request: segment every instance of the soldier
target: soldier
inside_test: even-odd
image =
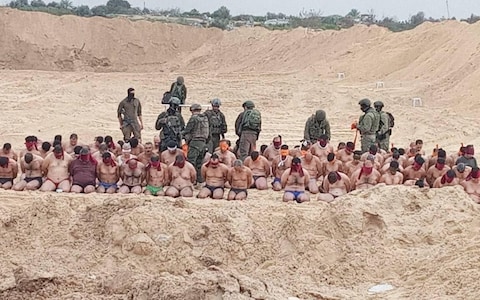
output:
[[[326,114],[324,110],[317,110],[316,113],[308,118],[305,125],[304,135],[304,139],[311,142],[313,145],[319,139],[321,135],[326,135],[329,141],[331,138],[330,125],[328,120],[326,118]]]
[[[212,109],[208,110],[204,113],[207,117],[209,122],[210,130],[210,140],[208,146],[209,152],[213,154],[216,149],[219,145],[220,139],[224,139],[227,131],[227,126],[225,118],[225,115],[221,112],[219,108],[221,104],[220,99],[214,99],[211,101]]]
[[[384,106],[383,102],[381,101],[375,101],[374,104],[375,110],[379,113],[380,117],[380,121],[378,130],[376,133],[376,141],[380,148],[388,152],[389,150],[389,140],[391,133],[389,118],[388,114],[382,110]]]
[[[360,116],[358,123],[354,122],[351,127],[352,129],[356,129],[360,132],[361,138],[361,149],[363,153],[367,152],[372,144],[375,144],[376,140],[376,134],[379,128],[380,118],[378,113],[375,109],[371,107],[371,101],[368,99],[363,99],[358,102],[360,106],[360,108],[364,113],[364,115]]]
[[[117,114],[121,130],[123,134],[125,141],[129,140],[133,132],[133,136],[140,140],[141,138],[141,130],[143,129],[142,110],[141,104],[139,100],[135,96],[135,91],[133,88],[129,88],[127,92],[128,93],[127,97],[120,102],[117,110]]]
[[[187,97],[187,89],[184,83],[184,79],[182,76],[178,76],[176,81],[171,84],[170,92],[171,98],[172,100],[174,97],[179,99],[180,100],[180,104],[184,105]]]
[[[197,174],[197,182],[198,188],[203,181],[201,174],[201,169],[203,160],[205,156],[206,143],[208,142],[210,136],[209,129],[208,117],[201,113],[202,107],[198,104],[192,104],[190,108],[192,115],[187,124],[184,131],[182,133],[188,146],[187,160],[195,167]]]
[[[255,104],[250,100],[243,103],[244,112],[240,113],[237,118],[235,123],[235,127],[236,133],[239,138],[238,149],[239,157],[242,161],[254,151],[256,147],[256,142],[258,139],[259,134],[261,130],[261,113],[255,108]]]
[[[181,114],[178,110],[180,104],[180,100],[178,98],[172,97],[170,102],[167,111],[160,113],[156,121],[155,127],[157,130],[161,130],[160,135],[160,153],[166,150],[168,142],[172,141],[176,142],[178,148],[182,147],[181,146],[182,137],[181,133],[185,126],[184,120]]]

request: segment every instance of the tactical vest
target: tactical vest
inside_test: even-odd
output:
[[[209,116],[209,124],[211,128],[210,129],[212,135],[220,135],[222,132],[223,122],[220,113],[216,113],[212,111],[208,116]]]
[[[209,122],[207,117],[203,114],[200,114],[195,117],[196,118],[196,122],[195,127],[192,134],[192,139],[195,140],[207,140],[209,136]]]
[[[311,117],[310,118],[308,126],[308,133],[311,140],[318,140],[322,134],[325,134],[325,125],[323,121],[320,123],[319,124],[316,120],[315,122],[315,117],[314,115]]]
[[[180,99],[183,103],[184,98],[185,99],[183,91],[183,85],[178,85],[175,81],[174,86],[172,92],[172,97],[176,97]]]
[[[182,127],[180,119],[177,114],[173,114],[175,115],[169,115],[166,117],[167,121],[165,125],[163,130],[165,137],[176,138],[181,135],[180,134],[182,129]]]

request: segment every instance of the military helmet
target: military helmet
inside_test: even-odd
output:
[[[190,107],[190,111],[201,111],[202,109],[201,105],[199,104],[192,104]]]
[[[375,101],[374,103],[374,107],[384,107],[384,105],[382,101]]]
[[[221,104],[221,100],[217,98],[214,99],[210,101],[212,106],[220,106]]]
[[[248,108],[254,108],[255,106],[256,105],[252,102],[254,101],[248,100],[244,102],[242,106]]]
[[[366,98],[361,100],[357,103],[361,106],[367,106],[367,107],[371,106],[371,101],[368,99]]]
[[[180,105],[181,103],[180,99],[176,97],[172,97],[170,100],[170,104]]]

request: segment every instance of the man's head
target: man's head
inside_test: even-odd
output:
[[[130,140],[130,145],[133,149],[134,148],[138,147],[139,143],[138,139],[134,137],[133,136]]]
[[[175,159],[174,166],[176,166],[180,168],[183,168],[185,164],[185,158],[183,154],[180,154],[176,155]]]
[[[8,157],[0,156],[0,167],[4,168],[8,167],[9,159]]]
[[[359,161],[361,159],[362,153],[361,151],[357,150],[358,151],[354,151],[353,154],[353,159],[357,161]]]
[[[111,153],[107,151],[102,154],[102,159],[105,164],[110,164],[112,159]]]
[[[446,161],[445,158],[443,158],[439,157],[438,159],[437,157],[437,163],[436,161],[435,168],[437,168],[439,170],[443,170],[445,166]]]
[[[230,148],[228,144],[225,140],[221,140],[219,143],[219,147],[221,152],[224,153],[230,150],[228,149]]]
[[[76,157],[80,155],[80,152],[83,147],[78,145],[74,147],[74,153]]]
[[[30,163],[33,161],[33,154],[31,153],[26,153],[24,156],[25,163],[29,164]]]
[[[134,170],[138,167],[138,161],[135,159],[129,159],[127,162],[129,169]]]
[[[244,102],[242,106],[245,108],[243,109],[251,109],[255,108],[255,105],[253,101],[249,100],[248,100]]]
[[[131,153],[131,145],[128,143],[124,143],[122,147],[122,153],[127,154]]]
[[[106,144],[110,146],[113,142],[113,140],[112,136],[107,135],[106,137],[105,135],[104,141]]]
[[[25,139],[25,145],[28,151],[32,151],[35,147],[36,146],[36,142],[33,136],[27,136]]]
[[[425,161],[422,157],[421,155],[416,155],[414,159],[413,168],[413,169],[417,171],[420,170],[420,169],[423,165]]]
[[[465,149],[465,154],[463,155],[467,158],[472,158],[474,155],[474,146],[472,145],[467,145]]]
[[[328,136],[324,134],[320,135],[320,136],[318,141],[320,146],[322,147],[326,147],[328,143]]]
[[[289,146],[285,144],[280,147],[280,154],[283,160],[284,159],[289,155]]]
[[[473,167],[469,175],[467,176],[471,178],[478,179],[480,176],[480,169],[477,167]]]
[[[405,149],[403,148],[399,148],[398,151],[401,156],[405,155]]]
[[[466,168],[466,165],[463,163],[459,163],[457,166],[457,171],[460,173],[464,173]]]
[[[108,149],[108,148],[107,144],[103,143],[99,145],[99,152],[102,153],[106,152]]]
[[[221,102],[220,99],[216,98],[212,100],[211,101],[212,110],[217,111],[218,111],[220,106],[221,106]]]
[[[178,76],[176,80],[176,82],[178,85],[182,85],[184,84],[184,80],[183,76]]]
[[[335,154],[333,153],[328,153],[327,157],[327,161],[329,162],[333,162],[335,159]]]
[[[55,158],[59,159],[63,158],[63,149],[61,145],[56,145],[53,150],[53,151]]]
[[[395,175],[399,168],[399,164],[398,161],[391,161],[389,167],[389,172],[393,175]]]
[[[219,159],[218,155],[215,153],[211,155],[210,160],[208,164],[210,166],[213,168],[217,168],[218,167],[220,162]]]
[[[292,158],[291,171],[298,172],[300,172],[302,170],[301,159],[297,157]]]
[[[327,176],[328,181],[330,184],[334,184],[335,183],[339,180],[341,179],[341,177],[339,173],[335,172],[330,172]]]
[[[324,110],[317,110],[315,114],[315,121],[319,123],[325,120],[326,116],[326,114]]]
[[[381,101],[375,101],[374,103],[374,107],[378,113],[379,112],[382,111],[382,110],[384,106],[383,102]]]
[[[80,157],[79,155],[80,160],[85,161],[85,162],[89,160],[90,152],[88,148],[86,147],[82,147],[82,149],[80,151]],[[101,145],[105,145],[106,148],[106,145],[104,144]]]
[[[171,110],[176,111],[179,107],[181,103],[180,99],[176,97],[171,97],[170,101],[169,106]]]
[[[95,144],[97,147],[104,142],[104,138],[102,136],[98,136],[96,137],[95,138]]]
[[[365,99],[360,100],[358,103],[360,105],[360,109],[364,112],[365,112],[369,109],[371,105],[371,101],[370,100],[365,98]]]
[[[167,149],[169,153],[173,154],[177,152],[177,143],[175,141],[171,140],[169,142],[168,140],[166,147],[167,145]]]
[[[70,143],[71,146],[75,146],[77,144],[78,140],[78,135],[75,133],[73,133],[71,134],[69,139]]]
[[[400,153],[398,151],[394,151],[396,152],[393,152],[392,158],[396,160],[398,160],[400,157]]]
[[[8,153],[11,149],[11,144],[9,143],[5,143],[3,146],[3,148],[4,152]]]
[[[378,150],[378,147],[374,144],[372,144],[369,148],[369,153],[373,155],[376,155]]]
[[[279,150],[282,144],[282,137],[279,135],[273,138],[273,144],[274,148],[278,150],[278,148]]]
[[[441,181],[442,184],[449,183],[451,183],[454,179],[456,177],[456,173],[452,170],[450,170],[452,169],[448,170],[442,178]]]
[[[420,151],[422,149],[423,145],[423,140],[419,139],[418,138],[415,142],[415,149],[416,147],[417,151]]]
[[[238,159],[236,159],[233,164],[233,165],[235,169],[235,170],[239,171],[243,168],[243,164],[242,160]]]
[[[257,151],[252,151],[250,155],[250,156],[254,162],[255,161],[259,158],[259,152]]]
[[[153,153],[153,147],[154,149],[153,143],[149,142],[146,142],[144,146],[144,150],[145,154],[149,155]]]
[[[190,110],[192,113],[193,114],[197,114],[201,112],[202,108],[200,104],[195,104],[197,103],[190,105]]]
[[[303,155],[306,162],[309,163],[313,160],[313,154],[307,149],[303,146],[302,147],[302,155]]]
[[[150,165],[154,167],[155,168],[159,169],[160,163],[161,165],[160,158],[158,155],[154,154],[150,159]],[[153,145],[152,146],[153,148]]]
[[[135,89],[133,88],[128,88],[127,90],[127,94],[128,100],[130,100],[134,99],[135,95]]]
[[[159,149],[160,143],[160,137],[157,135],[155,135],[153,139],[153,142],[155,149]]]

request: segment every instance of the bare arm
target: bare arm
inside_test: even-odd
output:
[[[282,188],[285,188],[290,173],[290,169],[291,168],[285,170],[285,171],[282,175],[281,180],[281,184]]]
[[[201,174],[202,178],[206,180],[206,178],[207,168],[205,164],[203,164],[201,168]]]
[[[265,158],[263,156],[264,162],[264,168],[266,176],[266,177],[270,176],[271,173],[269,161]]]
[[[11,161],[12,167],[13,178],[16,178],[18,174],[18,165],[16,161],[12,159],[9,161]]]
[[[310,180],[310,176],[308,170],[304,169],[303,168],[304,176],[304,185],[307,186],[309,185]],[[283,177],[283,174],[282,175]]]
[[[247,171],[247,187],[251,187],[253,184],[253,174],[251,170],[247,168],[246,167]]]
[[[42,163],[41,167],[42,171],[44,174],[44,176],[47,176],[48,174],[48,170],[50,162],[50,159],[48,158],[46,159],[42,162]]]
[[[193,184],[196,180],[196,171],[194,167],[192,166],[194,165],[190,165],[190,173],[191,181]]]

